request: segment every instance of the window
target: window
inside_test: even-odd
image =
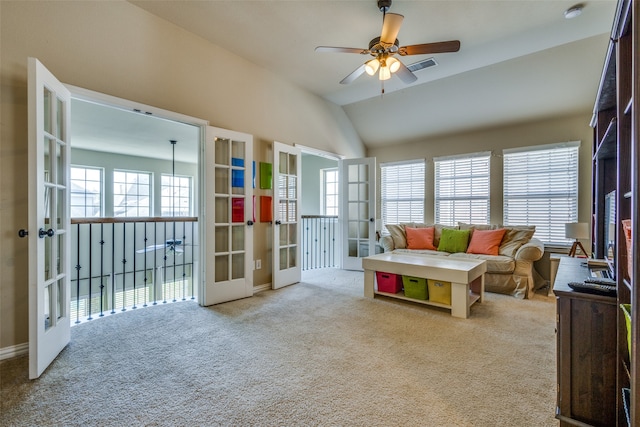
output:
[[[70,173],[70,187],[71,207],[70,214],[72,218],[93,217],[99,217],[103,215],[103,200],[102,193],[103,183],[102,179],[103,175],[103,170],[99,168],[76,166],[71,166]]]
[[[338,168],[332,168],[330,169],[321,169],[322,178],[322,207],[323,215],[338,216],[338,202],[339,198],[338,189]]]
[[[381,217],[383,224],[397,224],[407,222],[424,222],[425,174],[425,164],[424,160],[381,164]]]
[[[490,219],[490,185],[489,181],[490,163],[490,152],[483,152],[463,156],[434,158],[435,176],[435,219],[438,224],[455,225],[459,222],[479,224],[488,224]]]
[[[163,174],[161,178],[161,216],[191,216],[191,196],[192,192],[191,187],[192,177],[165,175]]]
[[[114,187],[113,191],[114,205],[114,216],[119,217],[146,217],[151,216],[151,194],[150,190],[151,182],[151,173],[130,171],[114,170]]]
[[[578,160],[579,142],[547,145],[517,149],[504,150],[504,225],[536,225],[535,236],[547,244],[568,244],[564,232],[565,223],[577,222],[578,180]]]

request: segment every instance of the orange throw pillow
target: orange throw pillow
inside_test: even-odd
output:
[[[498,255],[500,245],[506,231],[506,229],[489,230],[474,230],[468,247],[466,253],[475,254]]]
[[[437,250],[433,243],[435,232],[435,227],[413,228],[409,227],[405,227],[407,246],[408,249],[422,249]]]

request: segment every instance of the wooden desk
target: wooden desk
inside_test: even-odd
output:
[[[573,291],[567,284],[572,281],[581,281],[590,276],[586,264],[586,259],[562,257],[557,271],[553,291],[557,298],[557,399],[556,418],[560,420],[560,426],[615,426],[617,417],[616,407],[617,319],[618,309],[616,297],[595,295]]]

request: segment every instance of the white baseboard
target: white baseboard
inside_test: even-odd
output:
[[[8,359],[22,355],[28,353],[29,347],[28,342],[8,347],[0,348],[0,360]]]

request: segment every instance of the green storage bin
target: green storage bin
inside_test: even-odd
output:
[[[627,336],[629,355],[631,355],[631,305],[629,304],[620,304],[621,308],[624,314],[626,322]]]
[[[416,299],[421,300],[427,300],[428,296],[427,279],[403,275],[402,278],[404,290],[404,295],[408,298]]]

